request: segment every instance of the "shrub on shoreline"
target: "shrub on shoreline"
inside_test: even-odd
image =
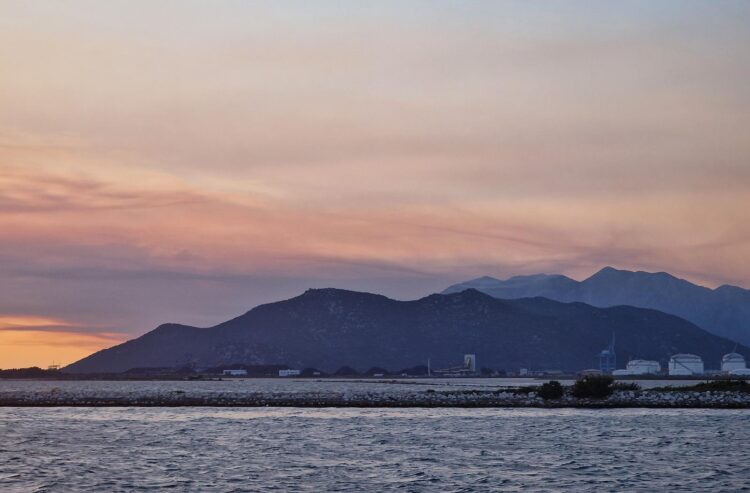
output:
[[[608,375],[587,375],[577,380],[573,386],[571,392],[574,397],[581,398],[604,398],[610,396],[614,390],[614,378]]]
[[[690,386],[678,387],[670,386],[653,388],[652,391],[671,392],[679,392],[683,391],[702,392],[716,391],[729,392],[727,391],[737,392],[750,393],[750,383],[743,379],[732,378],[718,380],[706,381]]]
[[[536,386],[520,386],[522,387],[517,387],[510,390],[512,393],[517,394],[522,394],[527,395],[533,392],[537,392],[540,388]],[[504,389],[500,392],[505,392],[509,390]]]
[[[545,400],[556,400],[562,398],[564,394],[564,390],[562,385],[557,381],[550,381],[541,385],[538,390],[538,395]]]

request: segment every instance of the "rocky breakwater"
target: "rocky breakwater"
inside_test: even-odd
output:
[[[452,391],[433,390],[405,391],[353,391],[341,392],[319,391],[285,392],[236,392],[135,391],[127,392],[110,392],[72,391],[55,388],[47,391],[10,391],[0,392],[0,406],[29,407],[60,407],[64,406],[97,407],[167,407],[190,406],[239,407],[411,407],[518,407],[559,408],[564,407],[597,408],[649,407],[654,408],[750,408],[750,393],[739,391],[702,391],[670,389],[666,390],[614,390],[606,397],[576,397],[566,390],[561,397],[543,398],[537,388],[526,388],[488,391],[474,390]]]

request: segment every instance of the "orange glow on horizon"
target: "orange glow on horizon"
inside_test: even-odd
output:
[[[65,320],[42,316],[14,314],[0,315],[0,369],[19,368],[35,366],[43,368],[53,364],[64,366],[97,351],[124,341],[124,335],[104,331],[96,333],[76,331],[74,323]]]
[[[7,329],[33,327],[42,327],[46,326],[63,327],[70,326],[70,323],[62,320],[28,315],[0,315],[0,329]]]
[[[121,334],[99,333],[94,334],[71,332],[59,332],[53,331],[1,329],[0,334],[0,369],[22,368],[34,366],[45,368],[53,363],[63,366],[70,364],[99,350],[123,342],[124,338]]]

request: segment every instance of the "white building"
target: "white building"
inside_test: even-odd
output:
[[[280,377],[285,377],[298,376],[302,373],[301,372],[300,370],[292,369],[281,369],[283,370],[279,370],[278,375]]]
[[[723,356],[721,364],[721,371],[729,373],[733,371],[733,370],[744,369],[746,368],[746,361],[744,357],[740,354],[732,352]]]
[[[661,372],[659,361],[635,359],[637,360],[632,360],[627,363],[626,369],[612,371],[614,376],[642,375],[657,374]]]
[[[684,354],[676,354],[671,357],[669,363],[669,376],[681,376],[700,375],[704,373],[704,365],[702,360],[698,355]]]
[[[247,370],[241,369],[225,369],[227,370],[223,370],[223,375],[228,376],[246,376],[247,374]]]

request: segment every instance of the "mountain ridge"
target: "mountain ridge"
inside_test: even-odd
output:
[[[731,285],[723,285],[713,289],[695,284],[666,272],[651,272],[622,270],[607,266],[580,282],[562,275],[549,275],[515,276],[492,283],[488,282],[478,283],[472,280],[450,286],[442,292],[446,294],[473,287],[498,298],[515,299],[532,296],[542,296],[562,302],[580,301],[599,307],[623,305],[655,309],[681,317],[714,334],[750,345],[750,290]]]
[[[710,334],[689,322],[658,311],[625,306],[598,308],[581,302],[565,303],[541,297],[512,300],[498,299],[474,288],[450,294],[433,294],[416,300],[398,301],[381,295],[329,288],[306,291],[297,297],[258,306],[235,318],[206,329],[177,324],[164,324],[138,338],[96,353],[65,368],[67,372],[88,373],[119,372],[141,367],[175,367],[188,364],[210,367],[232,364],[284,364],[298,368],[313,367],[328,371],[347,365],[363,370],[374,366],[397,369],[423,364],[430,358],[434,368],[453,366],[467,353],[477,354],[479,365],[497,369],[516,369],[522,366],[537,369],[575,371],[595,366],[597,353],[607,345],[613,332],[617,334],[618,358],[638,357],[665,361],[675,352],[694,352],[706,358],[707,366],[718,366],[718,359],[735,347],[733,342]]]

